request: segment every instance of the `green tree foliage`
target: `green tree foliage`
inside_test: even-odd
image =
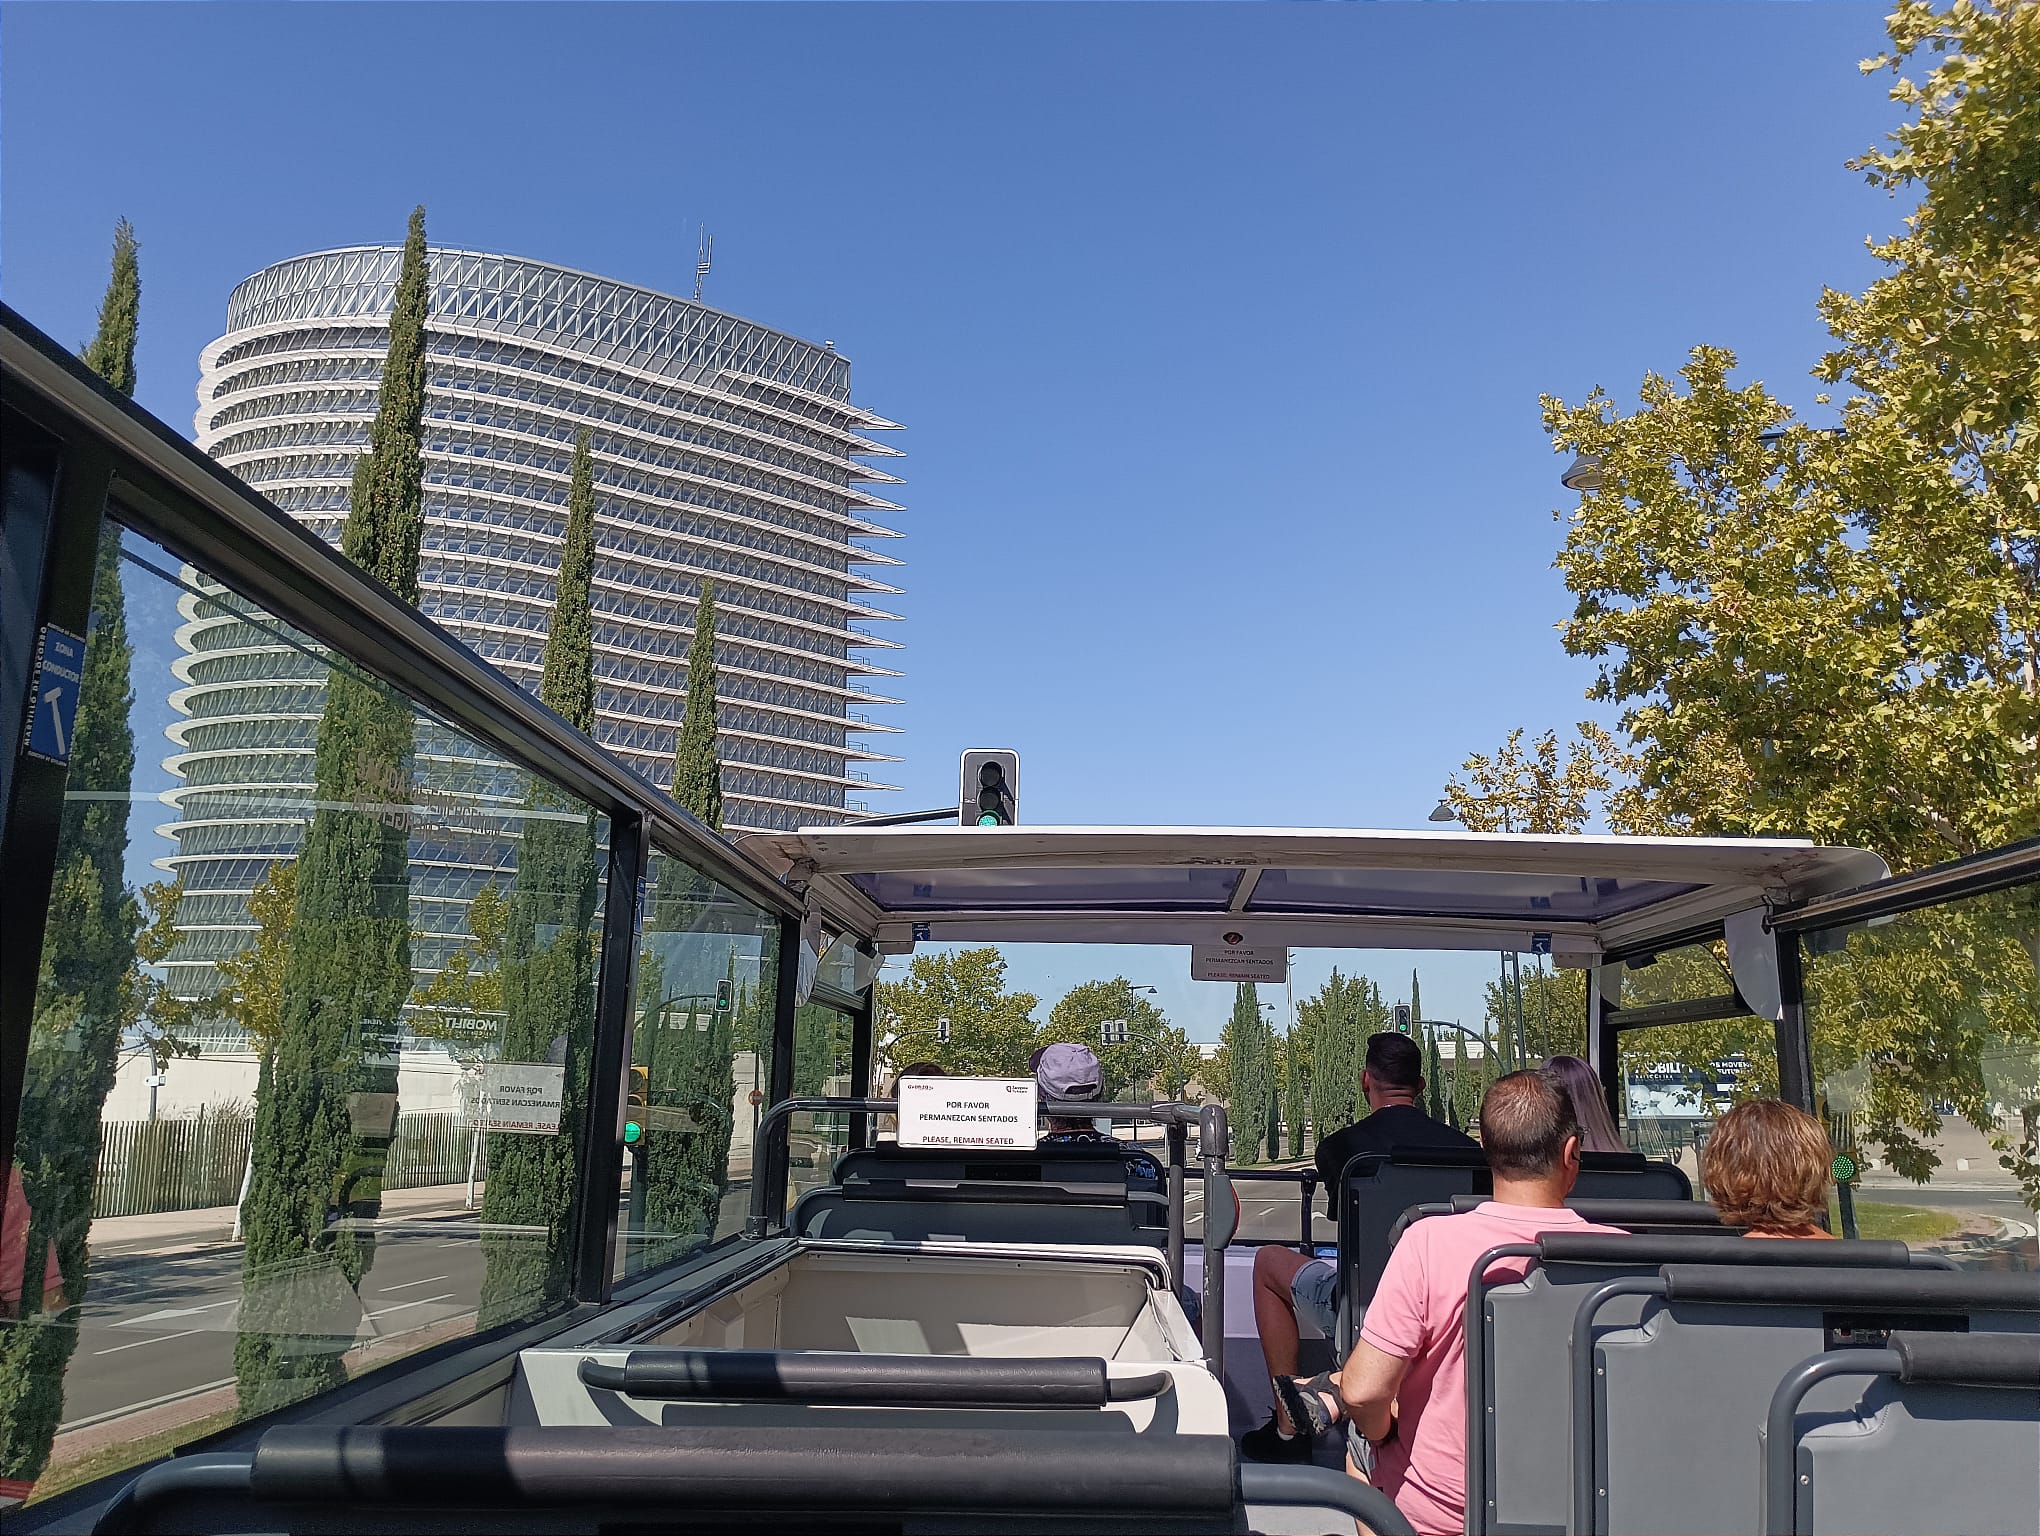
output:
[[[109,284],[103,296],[98,324],[93,340],[80,350],[82,361],[112,389],[124,397],[132,397],[136,386],[135,350],[138,333],[140,295],[138,248],[132,225],[124,217],[116,222]]]
[[[704,580],[696,611],[694,630],[688,651],[685,714],[676,742],[671,797],[705,824],[720,829],[722,825],[722,791],[717,742],[717,679],[714,650],[715,628],[713,583]]]
[[[1316,995],[1299,1003],[1297,1013],[1312,1042],[1311,1087],[1311,1122],[1319,1139],[1357,1120],[1368,1111],[1360,1088],[1368,1035],[1388,1026],[1389,1014],[1374,983],[1366,977],[1343,975],[1336,967]]]
[[[1549,970],[1538,964],[1521,971],[1523,1029],[1528,1048],[1526,1061],[1516,1062],[1513,988],[1506,991],[1498,980],[1486,983],[1484,991],[1486,1029],[1507,1061],[1515,1065],[1537,1065],[1550,1056],[1565,1054],[1584,1057],[1586,1040],[1586,974],[1584,970],[1567,969]]]
[[[933,1060],[953,1075],[1024,1076],[1039,1033],[1033,1015],[1040,1000],[1032,993],[1005,991],[1006,964],[998,949],[989,947],[914,956],[904,981],[879,983],[877,998],[881,1055],[896,1065]],[[939,1021],[949,1020],[949,1040],[939,1040]]]
[[[283,1025],[283,978],[289,973],[290,937],[296,902],[296,861],[290,860],[271,863],[251,891],[248,910],[257,927],[254,939],[237,953],[216,962],[215,969],[221,984],[211,1003],[225,1017],[247,1033],[259,1060],[267,1060],[274,1050]]]
[[[1444,797],[1456,820],[1470,831],[1564,834],[1582,831],[1597,798],[1611,789],[1605,753],[1606,734],[1588,722],[1579,727],[1581,735],[1561,750],[1556,733],[1550,730],[1533,739],[1525,750],[1523,729],[1512,730],[1496,754],[1474,754],[1463,763],[1464,784],[1456,773],[1447,783]]]
[[[329,1274],[356,1288],[373,1259],[373,1239],[357,1225],[336,1227],[339,1218],[372,1219],[380,1210],[381,1175],[395,1121],[397,1023],[411,988],[408,858],[414,716],[400,694],[343,666],[333,665],[318,731],[314,769],[316,810],[296,862],[295,905],[277,1041],[259,1076],[251,1183],[245,1205],[244,1292],[235,1354],[241,1412],[261,1413],[340,1383],[353,1330],[342,1331]],[[413,212],[393,301],[389,344],[367,454],[356,464],[342,552],[406,601],[416,602],[422,524],[422,431],[428,279],[422,208]]]
[[[1275,1038],[1259,1006],[1256,985],[1250,982],[1237,984],[1234,1008],[1223,1033],[1229,1052],[1231,1094],[1228,1105],[1232,1161],[1248,1165],[1262,1161],[1264,1148],[1272,1150],[1277,1134],[1276,1116],[1280,1083],[1280,1067]]]
[[[2032,431],[2040,330],[2040,7],[1906,2],[1887,20],[1893,48],[1865,69],[1890,70],[1904,119],[1887,142],[1851,163],[1874,184],[1916,199],[1900,233],[1870,246],[1884,272],[1860,295],[1827,290],[1819,306],[1833,342],[1812,372],[1838,395],[1839,432],[1813,429],[1760,384],[1738,385],[1731,351],[1697,346],[1675,380],[1650,373],[1631,412],[1598,390],[1575,407],[1547,397],[1544,417],[1557,449],[1599,455],[1603,481],[1572,510],[1559,566],[1577,600],[1563,643],[1601,663],[1594,696],[1621,708],[1628,784],[1611,799],[1609,821],[1620,830],[1802,836],[1872,848],[1905,871],[2040,832],[2040,435]],[[1981,1060],[2018,1058],[2040,1040],[2040,1010],[2004,1001],[2030,995],[2040,936],[2031,911],[1971,906],[1858,943],[1819,970],[1830,997],[1815,1028],[1822,1081],[1868,1072],[1858,1129],[1896,1169],[1926,1178],[1943,1106],[1954,1102],[2020,1164],[1998,1117],[2012,1110],[1982,1080]],[[1654,1032],[1648,1050],[1678,1060],[1697,1079],[1747,1038],[1757,1086],[1772,1067],[1753,1020]]]
[[[1180,1027],[1166,1026],[1157,1037],[1154,1050],[1154,1083],[1157,1094],[1165,1101],[1181,1101],[1192,1081],[1199,1078],[1203,1059],[1198,1047]]]
[[[502,935],[501,990],[505,1020],[499,1058],[505,1062],[558,1063],[565,1067],[560,1125],[554,1136],[491,1133],[483,1220],[504,1230],[483,1236],[486,1272],[481,1291],[480,1326],[489,1327],[565,1301],[569,1289],[573,1211],[580,1129],[587,1107],[594,1020],[597,884],[595,814],[536,780],[531,791],[516,883]],[[594,722],[592,591],[595,501],[589,434],[584,428],[574,443],[562,553],[541,677],[540,700],[578,730],[592,733]]]
[[[664,862],[648,937],[654,947],[641,963],[639,990],[642,1008],[633,1043],[633,1062],[646,1067],[651,1113],[633,1176],[644,1180],[644,1264],[656,1264],[714,1239],[729,1181],[729,1160],[734,1131],[735,1057],[738,1035],[769,1048],[771,1003],[776,969],[769,942],[759,960],[762,983],[755,1003],[736,986],[740,952],[750,941],[736,929],[708,882],[676,862]],[[739,999],[728,1014],[715,1012],[717,973]]]
[[[1285,1126],[1287,1155],[1291,1158],[1307,1155],[1309,1108],[1308,1042],[1292,1028],[1279,1041],[1283,1070],[1282,1107]]]
[[[1099,1056],[1104,1097],[1115,1100],[1134,1094],[1154,1077],[1158,1064],[1158,1046],[1170,1028],[1162,1012],[1146,995],[1136,992],[1125,977],[1116,977],[1077,984],[1053,1006],[1040,1044],[1062,1042],[1086,1045]],[[1107,1019],[1123,1019],[1128,1023],[1124,1044],[1103,1045],[1101,1025]]]
[[[117,527],[106,524],[97,553],[82,681],[21,1099],[16,1154],[30,1211],[21,1315],[0,1337],[0,1478],[33,1481],[43,1470],[63,1407],[63,1380],[77,1341],[77,1310],[87,1293],[87,1238],[99,1154],[101,1108],[113,1082],[122,1035],[135,1018],[141,981],[136,965],[140,909],[124,882],[135,745],[130,718],[132,650],[126,627]],[[138,261],[132,229],[124,219],[116,226],[111,274],[96,334],[83,360],[114,390],[132,394],[139,301]],[[53,1241],[63,1276],[62,1307],[44,1295],[44,1267]]]
[[[1448,1104],[1449,1088],[1445,1080],[1445,1074],[1436,1031],[1425,1030],[1425,1070],[1426,1088],[1425,1111],[1434,1119],[1442,1121],[1448,1119]]]

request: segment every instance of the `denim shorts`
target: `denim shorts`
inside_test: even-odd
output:
[[[1336,1265],[1325,1260],[1311,1260],[1297,1271],[1292,1282],[1292,1295],[1298,1320],[1313,1325],[1328,1339],[1335,1339],[1337,1334],[1338,1272]]]

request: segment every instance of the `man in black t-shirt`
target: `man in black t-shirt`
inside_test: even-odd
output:
[[[1338,1221],[1341,1176],[1348,1161],[1362,1153],[1424,1148],[1478,1148],[1474,1140],[1423,1113],[1417,1106],[1423,1096],[1422,1053],[1410,1037],[1384,1031],[1369,1037],[1361,1086],[1371,1112],[1366,1117],[1321,1139],[1314,1157],[1332,1221]],[[1295,1375],[1300,1354],[1298,1318],[1309,1318],[1327,1338],[1335,1337],[1338,1300],[1337,1264],[1306,1256],[1283,1246],[1267,1245],[1256,1251],[1253,1295],[1257,1330],[1271,1377]],[[1275,1413],[1268,1423],[1242,1437],[1242,1450],[1261,1460],[1309,1460],[1310,1439],[1287,1424],[1278,1395]]]

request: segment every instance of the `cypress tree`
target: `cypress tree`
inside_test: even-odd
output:
[[[132,726],[132,647],[127,634],[117,526],[107,523],[97,551],[85,657],[21,1102],[16,1151],[30,1212],[19,1316],[0,1335],[0,1479],[32,1482],[43,1471],[62,1412],[64,1377],[78,1338],[76,1312],[87,1290],[87,1241],[100,1147],[102,1105],[113,1084],[122,1032],[133,1019],[140,908],[123,881],[135,750]],[[134,231],[124,218],[116,225],[110,278],[93,341],[83,349],[83,359],[109,386],[125,395],[133,394],[140,285]],[[61,1293],[44,1293],[47,1265],[53,1247],[62,1277]]]
[[[676,742],[672,788],[672,798],[704,823],[719,830],[723,824],[722,792],[717,744],[714,593],[712,583],[704,579],[696,610],[694,631],[688,651],[685,714]]]
[[[535,814],[527,818],[500,964],[506,1018],[499,1059],[507,1062],[564,1064],[564,1088],[559,1132],[551,1137],[497,1132],[491,1136],[483,1221],[525,1231],[484,1235],[485,1275],[481,1291],[480,1327],[512,1320],[566,1299],[570,1275],[570,1242],[579,1122],[585,1113],[594,1017],[596,842],[593,813],[542,785],[535,785],[527,803]],[[540,686],[540,700],[583,733],[594,729],[591,586],[594,566],[594,489],[589,434],[583,429],[573,445],[566,527]]]
[[[1313,1015],[1313,1058],[1310,1072],[1312,1120],[1320,1137],[1349,1124],[1366,1111],[1360,1084],[1365,1055],[1366,981],[1361,977],[1347,978],[1335,967],[1316,997],[1302,1006]]]
[[[1307,1042],[1294,1027],[1284,1037],[1283,1052],[1285,1079],[1283,1100],[1287,1119],[1287,1151],[1291,1158],[1302,1157],[1306,1145],[1308,1112],[1308,1082],[1305,1060]]]
[[[1262,1148],[1271,1142],[1278,1086],[1273,1035],[1260,1011],[1255,983],[1237,983],[1235,1002],[1224,1036],[1230,1045],[1232,1078],[1229,1117],[1234,1162],[1252,1163],[1261,1161]]]
[[[1446,1091],[1443,1079],[1442,1059],[1435,1030],[1426,1030],[1426,1066],[1427,1112],[1434,1119],[1442,1121],[1446,1118]]]
[[[401,1009],[411,990],[408,833],[415,717],[402,696],[344,666],[330,667],[315,753],[315,811],[298,856],[292,935],[277,1043],[260,1070],[249,1195],[244,1205],[244,1277],[236,1362],[241,1413],[257,1414],[340,1384],[355,1325],[318,1277],[329,1268],[355,1288],[373,1259],[373,1237],[358,1226],[330,1232],[334,1218],[373,1219],[380,1211],[381,1177],[395,1120],[397,1034]],[[393,301],[389,343],[367,452],[356,465],[341,551],[407,601],[416,602],[422,525],[422,441],[428,277],[423,208],[413,212]]]

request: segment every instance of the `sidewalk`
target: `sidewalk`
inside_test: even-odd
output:
[[[88,1251],[97,1256],[142,1252],[171,1253],[230,1243],[237,1207],[231,1205],[199,1209],[94,1219],[88,1233]],[[467,1185],[463,1182],[386,1192],[381,1203],[383,1218],[401,1218],[465,1213]],[[485,1185],[478,1180],[475,1187],[478,1212]]]

